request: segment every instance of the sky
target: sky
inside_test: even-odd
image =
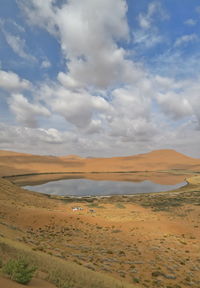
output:
[[[0,149],[46,155],[60,155],[77,154],[83,157],[97,157],[126,156],[161,149],[174,149],[190,156],[200,158],[200,4],[199,0],[87,0],[0,0]]]

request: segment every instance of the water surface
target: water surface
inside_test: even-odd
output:
[[[186,182],[182,182],[175,185],[163,185],[154,183],[148,180],[143,181],[139,182],[127,181],[107,181],[100,180],[102,181],[83,179],[67,179],[63,180],[52,181],[44,184],[31,186],[24,186],[26,189],[39,192],[46,194],[65,196],[100,196],[133,194],[146,193],[168,191],[176,189],[186,184]]]

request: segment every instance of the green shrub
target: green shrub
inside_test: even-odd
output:
[[[32,278],[35,271],[36,271],[36,267],[32,267],[22,258],[23,259],[12,260],[14,259],[9,260],[3,267],[3,272],[7,274],[13,280],[19,283],[24,284],[28,284]]]
[[[117,208],[121,208],[119,209],[127,208],[121,203],[116,203],[115,206]]]
[[[141,281],[137,278],[133,278],[133,282],[135,283],[139,283]]]

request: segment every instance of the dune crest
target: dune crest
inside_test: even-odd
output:
[[[191,158],[174,150],[165,149],[163,150],[156,150],[148,153],[122,157],[100,158],[83,158],[76,155],[60,156],[62,157],[26,154],[9,151],[0,151],[0,176],[18,175],[40,173],[70,173],[68,172],[76,173],[95,172],[99,173],[124,172],[153,171],[183,170],[198,171],[200,168],[200,159]]]

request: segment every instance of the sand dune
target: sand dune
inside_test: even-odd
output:
[[[74,155],[60,157],[52,156],[44,156],[19,153],[8,151],[0,151],[0,176],[18,175],[22,174],[41,173],[77,172],[118,172],[141,171],[157,171],[177,169],[178,170],[183,170],[200,171],[200,159],[192,158],[172,150],[157,150],[149,153],[132,156],[123,157],[103,158],[84,158]]]

